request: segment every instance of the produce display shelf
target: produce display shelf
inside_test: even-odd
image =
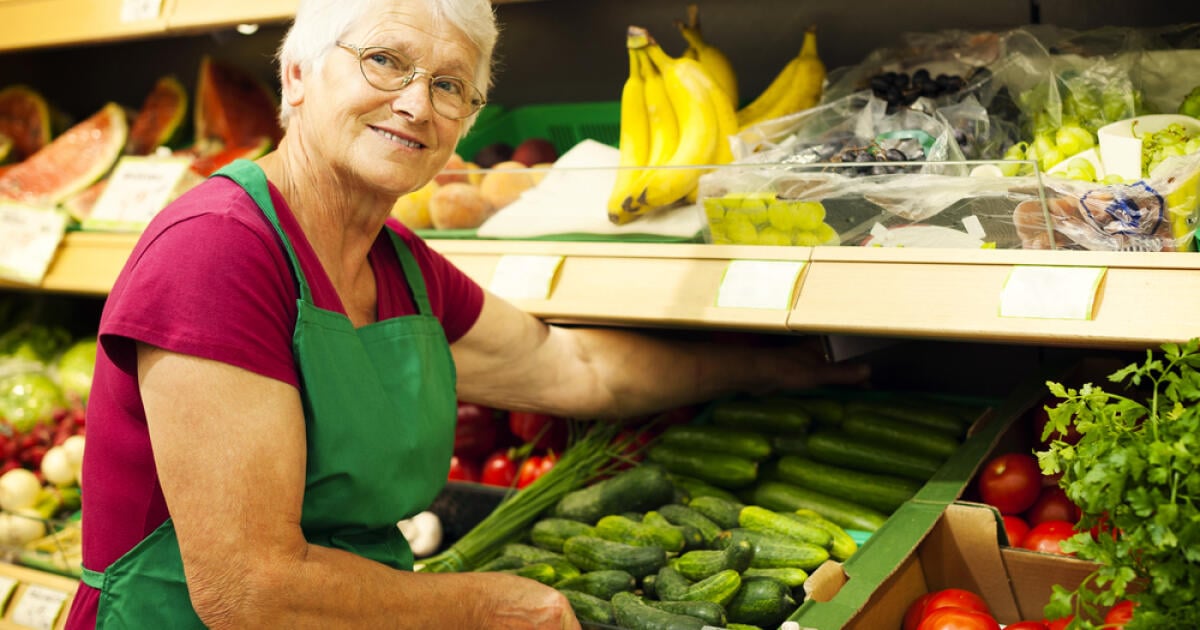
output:
[[[800,332],[1031,344],[1084,348],[1141,349],[1167,342],[1182,342],[1196,335],[1195,318],[1186,314],[1200,312],[1200,257],[1195,253],[1120,253],[1061,251],[829,247],[812,248],[727,245],[434,239],[427,242],[486,288],[503,258],[513,256],[560,256],[563,261],[545,299],[518,299],[513,301],[535,315],[551,321],[635,326],[724,328],[768,332]],[[1020,265],[1104,267],[1091,320],[999,316],[1002,288],[1012,270]],[[69,232],[40,286],[5,285],[51,292],[101,296],[108,293],[138,235],[89,232]],[[805,262],[792,310],[716,307],[714,303],[726,270],[732,260],[777,260]]]

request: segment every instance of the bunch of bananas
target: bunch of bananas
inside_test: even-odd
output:
[[[727,139],[737,130],[736,110],[729,95],[710,74],[700,60],[686,56],[672,57],[666,54],[643,27],[630,26],[626,40],[631,69],[622,91],[619,141],[620,169],[607,206],[610,220],[617,225],[626,224],[651,211],[671,206],[695,197],[703,169],[689,167],[728,163],[733,159]]]
[[[737,122],[739,131],[764,121],[795,113],[814,106],[820,101],[827,70],[818,55],[815,28],[810,27],[805,34],[800,52],[789,61],[758,97],[737,112]]]
[[[688,22],[676,20],[675,24],[688,45],[682,56],[698,60],[718,85],[724,90],[735,110],[739,106],[738,83],[736,74],[728,57],[718,48],[708,43],[702,36],[700,26],[698,5],[692,4],[687,7]]]

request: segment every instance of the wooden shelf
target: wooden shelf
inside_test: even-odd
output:
[[[486,288],[502,257],[514,255],[563,256],[562,263],[548,299],[516,300],[518,306],[551,321],[625,326],[718,328],[770,332],[821,333],[1120,349],[1152,347],[1167,341],[1181,342],[1199,334],[1192,314],[1200,312],[1200,256],[1194,253],[1120,253],[1047,251],[733,246],[686,244],[640,244],[533,241],[482,241],[432,239],[427,242]],[[1106,267],[1091,321],[999,317],[999,302],[1005,279],[1016,264]],[[136,240],[136,235],[75,232],[67,236],[38,291],[106,295]],[[716,308],[715,297],[729,261],[740,259],[806,261],[793,310]]]

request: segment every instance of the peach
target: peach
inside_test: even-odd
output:
[[[530,166],[540,163],[554,162],[559,156],[552,142],[543,138],[533,137],[521,142],[514,150],[511,159]]]
[[[465,172],[466,166],[466,161],[457,153],[453,153],[442,170],[436,175],[434,179],[439,185],[443,185],[454,182],[469,182],[468,173]]]
[[[489,201],[495,209],[499,210],[518,198],[522,193],[535,185],[535,178],[523,163],[512,161],[506,161],[494,165],[490,171],[486,172],[480,185],[480,191],[485,199]]]
[[[421,230],[428,229],[433,226],[430,214],[430,200],[440,186],[436,181],[432,180],[421,188],[398,198],[391,211],[392,216],[399,220],[411,230]]]
[[[550,162],[535,163],[530,167],[531,171],[531,176],[533,177],[535,185],[541,183],[541,182],[549,172],[549,169],[553,167],[554,164]]]
[[[493,205],[482,195],[480,189],[466,182],[453,182],[438,188],[429,200],[429,210],[432,223],[436,229],[471,229],[479,227],[494,211]]]

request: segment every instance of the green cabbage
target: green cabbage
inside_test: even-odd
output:
[[[25,372],[0,377],[0,417],[7,421],[17,433],[27,432],[40,423],[52,423],[54,412],[66,405],[59,387],[50,377],[38,372]]]
[[[77,341],[64,351],[57,361],[57,373],[62,392],[67,398],[73,400],[77,399],[82,403],[86,403],[90,391],[96,359],[97,347],[97,342],[94,337]]]

